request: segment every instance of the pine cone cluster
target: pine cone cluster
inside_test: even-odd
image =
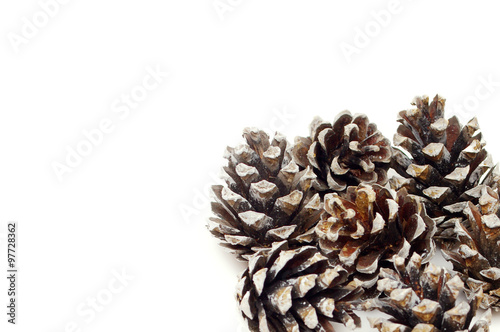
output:
[[[333,332],[337,323],[355,329],[362,323],[354,311],[379,311],[391,317],[371,319],[371,327],[381,332],[414,332],[489,331],[491,309],[500,309],[500,174],[487,150],[476,118],[462,126],[456,117],[445,118],[445,100],[437,95],[431,102],[427,96],[414,98],[412,109],[400,112],[397,120],[400,124],[392,144],[365,115],[353,115],[347,111],[340,113],[333,122],[326,122],[317,117],[311,123],[309,137],[297,137],[293,144],[277,132],[272,139],[262,130],[248,128],[243,131],[244,143],[226,150],[227,165],[223,169],[224,185],[213,186],[212,216],[208,222],[208,228],[221,244],[248,265],[238,282],[236,299],[242,316],[250,331],[318,331]],[[453,268],[449,270],[432,263],[438,249]],[[472,319],[481,311],[487,309],[481,318]]]

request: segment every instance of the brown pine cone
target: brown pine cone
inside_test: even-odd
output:
[[[363,183],[377,183],[383,185],[387,182],[387,174],[392,154],[390,142],[377,129],[376,124],[370,123],[366,115],[352,115],[347,110],[338,115],[332,125],[317,117],[313,121],[310,126],[310,137],[297,137],[292,152],[295,162],[302,167],[312,166],[318,177],[321,181],[323,190],[330,189],[334,191],[343,191],[348,186]]]
[[[414,252],[420,253],[426,262],[432,258],[435,252],[435,244],[433,240],[433,236],[436,230],[435,222],[427,216],[424,206],[418,197],[413,195],[408,195],[406,189],[402,189],[396,193],[378,185],[361,184],[356,187],[348,187],[344,198],[335,193],[325,195],[324,214],[315,229],[318,239],[319,247],[325,255],[331,258],[334,262],[343,264],[348,270],[356,270],[360,273],[367,274],[372,274],[376,272],[381,261],[391,261],[397,256],[407,258]]]
[[[403,258],[395,259],[394,269],[381,269],[381,278],[378,282],[378,288],[384,295],[377,299],[370,300],[363,305],[364,309],[376,309],[389,315],[390,319],[379,318],[369,319],[372,326],[382,332],[451,332],[455,331],[488,332],[491,319],[491,311],[487,312],[472,325],[471,321],[475,316],[483,295],[481,290],[470,295],[469,302],[457,300],[464,288],[464,284],[458,275],[453,277],[446,270],[433,264],[423,265],[421,257],[415,253],[405,267]]]
[[[327,257],[323,256],[314,246],[303,246],[297,249],[288,249],[286,241],[274,244],[269,251],[254,254],[249,260],[249,267],[241,276],[237,289],[237,299],[243,317],[247,322],[250,332],[285,332],[313,331],[334,332],[331,322],[340,322],[351,328],[360,327],[360,320],[352,311],[353,307],[352,301],[357,300],[363,292],[362,288],[344,284],[348,276],[347,271],[339,266],[333,266],[329,264]]]
[[[477,119],[470,120],[466,125],[462,126],[456,117],[445,119],[444,114],[445,99],[436,95],[430,105],[428,96],[416,97],[412,103],[416,108],[400,112],[397,121],[401,123],[394,137],[394,154],[392,166],[404,179],[396,177],[390,179],[392,189],[406,187],[410,193],[426,197],[433,203],[428,209],[429,216],[436,217],[443,214],[442,207],[455,202],[466,191],[482,183],[481,179],[486,173],[490,174],[493,170],[493,161],[485,149]]]
[[[443,255],[453,263],[455,270],[461,273],[468,286],[472,290],[482,289],[486,294],[481,304],[483,308],[493,307],[496,309],[500,309],[500,203],[498,193],[487,186],[480,186],[468,193],[478,196],[477,205],[473,204],[474,200],[463,203],[464,220],[457,218],[453,220],[455,228],[447,228],[443,233],[442,237],[447,239],[443,243]]]
[[[286,139],[281,134],[276,134],[272,142],[264,131],[246,128],[243,135],[247,142],[235,148],[228,147],[226,157],[229,163],[224,168],[227,186],[212,186],[216,201],[212,203],[212,210],[216,217],[211,217],[208,226],[210,232],[221,241],[221,245],[231,250],[241,259],[245,260],[253,252],[268,248],[276,241],[289,240],[290,246],[310,243],[313,239],[315,226],[320,217],[322,205],[319,195],[313,193],[311,189],[316,177],[310,168],[300,170],[296,163],[291,160]]]

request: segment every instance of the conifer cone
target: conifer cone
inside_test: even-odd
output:
[[[416,108],[400,112],[398,118],[399,126],[394,138],[394,148],[392,166],[403,178],[395,177],[391,178],[391,187],[395,189],[406,187],[410,193],[427,197],[432,203],[428,208],[429,216],[436,217],[442,215],[442,207],[453,203],[466,191],[473,188],[481,183],[482,177],[488,178],[494,167],[491,157],[484,148],[484,144],[476,117],[470,121],[463,127],[455,116],[448,119],[444,118],[445,99],[436,95],[430,104],[428,96],[416,97],[412,103]]]
[[[292,152],[294,159],[299,166],[303,167],[312,166],[322,185],[321,190],[343,191],[348,186],[363,183],[377,183],[383,185],[387,182],[387,174],[392,154],[390,142],[377,129],[376,125],[370,122],[366,115],[352,115],[347,110],[337,116],[333,124],[324,121],[317,116],[310,124],[310,137],[297,137]]]
[[[471,294],[468,301],[456,301],[463,290],[464,284],[458,275],[453,277],[445,269],[431,264],[424,265],[420,256],[414,253],[406,267],[402,258],[395,259],[394,264],[395,269],[382,269],[380,273],[381,278],[378,282],[378,288],[383,294],[380,298],[371,300],[363,304],[363,309],[376,309],[391,316],[390,319],[379,318],[369,319],[372,326],[382,332],[451,332],[456,331],[481,332],[488,332],[491,319],[491,311],[488,311],[472,325],[471,321],[475,316],[483,295],[481,290]]]
[[[480,288],[486,293],[480,306],[484,308],[494,307],[497,311],[500,307],[500,203],[498,193],[487,186],[480,186],[468,192],[473,199],[464,203],[459,203],[452,206],[454,211],[460,208],[464,211],[465,219],[453,218],[454,228],[447,228],[440,237],[448,239],[443,244],[443,255],[453,263],[455,270],[461,273],[469,289],[474,291]],[[476,205],[472,202],[478,201]]]
[[[317,225],[315,229],[318,239],[319,249],[336,263],[340,263],[350,271],[356,270],[360,274],[372,274],[376,273],[381,263],[391,262],[397,256],[408,258],[413,252],[417,252],[423,256],[425,262],[429,261],[435,253],[435,245],[433,237],[436,231],[436,224],[426,213],[425,208],[419,197],[412,195],[408,195],[404,188],[397,192],[384,188],[379,185],[360,184],[356,187],[349,187],[343,198],[336,193],[325,195],[324,212],[321,220]]]
[[[330,322],[339,322],[351,328],[360,327],[360,319],[352,311],[354,302],[363,292],[362,288],[344,284],[348,276],[347,271],[341,267],[330,265],[327,258],[320,253],[315,246],[305,246],[295,249],[288,249],[287,241],[275,242],[269,251],[254,254],[249,260],[249,266],[240,279],[237,289],[237,300],[243,317],[247,322],[250,332],[289,332],[310,331],[335,332]]]
[[[243,134],[247,142],[234,148],[228,147],[225,156],[229,163],[224,167],[226,186],[217,185],[212,187],[216,200],[212,204],[212,210],[215,215],[208,222],[209,231],[221,241],[221,245],[228,248],[244,261],[255,251],[266,250],[276,241],[289,240],[290,246],[310,243],[313,239],[315,225],[320,218],[322,203],[318,194],[314,194],[311,189],[317,177],[310,168],[300,170],[296,163],[292,161],[288,150],[288,144],[284,136],[276,134],[273,140],[263,131],[248,127]]]

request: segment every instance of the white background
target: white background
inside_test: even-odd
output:
[[[204,227],[209,211],[205,192],[224,163],[222,156],[225,146],[241,143],[241,131],[246,125],[281,131],[290,138],[307,134],[309,121],[317,114],[330,121],[343,109],[366,114],[391,139],[396,127],[396,112],[408,108],[415,95],[440,93],[447,99],[447,110],[463,119],[477,115],[492,154],[500,156],[500,143],[497,139],[500,102],[499,8],[491,1],[401,1],[394,6],[390,1],[292,1],[222,0],[218,12],[213,1],[131,1],[63,0],[46,21],[39,1],[19,0],[0,3],[0,181],[1,271],[6,271],[5,242],[6,222],[19,221],[19,322],[14,328],[6,323],[6,279],[1,277],[0,291],[0,331],[72,332],[72,321],[82,331],[242,331],[233,295],[237,275],[244,267],[217,246]],[[54,169],[55,163],[66,164],[67,148],[76,149],[85,139],[83,132],[95,130],[104,118],[112,122],[114,131],[103,135],[93,150],[59,179]],[[170,73],[132,109],[122,108],[121,95],[141,92],[141,85],[151,69]],[[88,299],[97,296],[107,301],[93,317],[76,312],[85,307]],[[109,282],[115,286],[113,271],[123,272],[134,277],[109,298]],[[372,13],[389,12],[380,24]],[[348,45],[357,52],[348,56],[341,50]],[[361,37],[366,28],[371,36]],[[34,21],[39,27],[28,29]],[[366,323],[363,331],[371,330]]]

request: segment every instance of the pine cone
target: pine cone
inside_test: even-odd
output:
[[[445,120],[444,115],[445,100],[436,94],[430,105],[428,96],[416,97],[412,103],[417,108],[399,112],[398,122],[401,123],[394,137],[394,154],[392,166],[404,179],[393,177],[390,182],[393,189],[398,189],[404,186],[408,189],[410,193],[429,198],[433,205],[428,210],[429,215],[436,217],[442,215],[442,207],[454,202],[466,191],[480,184],[482,175],[493,172],[492,159],[484,148],[485,144],[482,139],[477,119],[470,120],[465,126],[461,125],[456,117]]]
[[[445,231],[447,240],[443,246],[443,255],[453,263],[455,270],[461,273],[469,288],[474,291],[480,288],[486,293],[481,304],[483,308],[493,307],[499,310],[500,306],[500,205],[498,193],[485,185],[472,190],[471,194],[480,195],[477,206],[471,201],[464,203],[463,213],[467,216],[465,220],[454,218],[454,228],[449,228]],[[453,234],[455,241],[449,241]]]
[[[352,311],[353,306],[351,302],[357,299],[363,292],[361,287],[341,286],[347,280],[348,274],[346,270],[339,266],[331,266],[328,261],[314,246],[305,246],[292,250],[288,249],[286,241],[274,244],[272,249],[268,251],[254,254],[249,261],[249,267],[241,276],[237,289],[237,299],[243,317],[247,322],[251,332],[312,331],[334,332],[330,322],[340,322],[351,328],[359,327],[360,319]]]
[[[297,137],[292,152],[294,159],[298,165],[304,168],[310,165],[322,181],[322,190],[330,189],[334,191],[343,191],[348,186],[363,183],[376,183],[384,185],[387,181],[387,173],[392,155],[390,142],[377,129],[376,124],[370,123],[366,115],[357,115],[353,117],[350,112],[344,111],[338,115],[332,125],[317,117],[313,121],[310,126],[310,137]]]
[[[378,281],[378,288],[386,296],[369,301],[363,306],[367,309],[376,309],[392,316],[389,320],[381,318],[369,319],[372,326],[382,332],[450,332],[455,331],[488,332],[491,319],[491,311],[487,312],[471,326],[471,322],[475,315],[482,297],[482,291],[473,294],[469,300],[470,303],[457,301],[465,283],[457,276],[451,277],[450,273],[440,267],[430,264],[422,267],[422,259],[418,254],[414,254],[406,267],[402,258],[395,259],[395,269],[382,269],[380,274],[382,279]]]
[[[396,255],[407,259],[414,251],[420,253],[426,262],[432,258],[435,252],[435,244],[433,240],[433,236],[436,230],[435,222],[427,216],[424,206],[417,196],[407,194],[406,188],[396,193],[378,185],[361,184],[356,187],[348,187],[344,198],[335,193],[325,195],[324,213],[315,230],[318,237],[319,246],[323,253],[332,258],[334,262],[343,264],[350,271],[356,269],[359,273],[372,274],[376,272],[379,266],[379,261],[392,261]]]
[[[289,240],[291,246],[313,241],[314,227],[320,217],[322,206],[321,198],[310,190],[316,178],[310,167],[300,171],[296,163],[291,160],[286,139],[278,133],[271,142],[266,132],[246,128],[243,135],[247,143],[234,148],[228,147],[226,157],[229,163],[225,168],[227,187],[218,185],[212,187],[216,201],[212,203],[212,209],[216,217],[210,218],[208,226],[211,233],[221,241],[221,245],[228,248],[244,260],[252,253],[269,247],[276,241]]]

